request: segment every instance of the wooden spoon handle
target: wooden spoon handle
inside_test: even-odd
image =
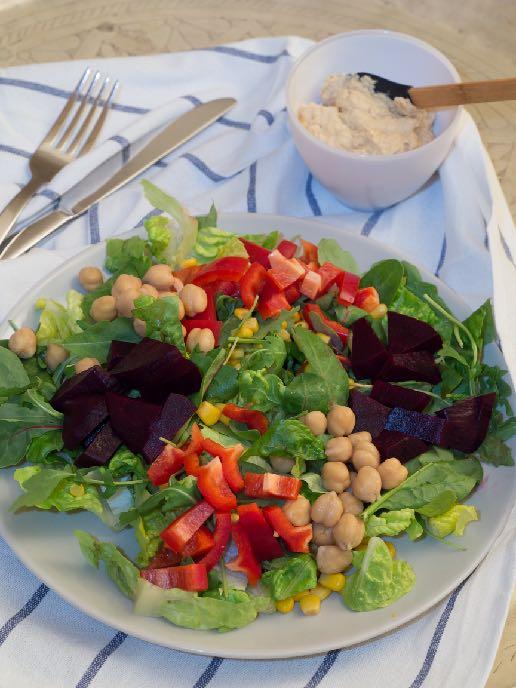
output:
[[[492,80],[449,84],[425,87],[412,87],[409,91],[410,98],[416,107],[429,108],[475,103],[509,100],[516,99],[516,77]]]

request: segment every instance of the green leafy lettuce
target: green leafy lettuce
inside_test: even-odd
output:
[[[426,525],[428,532],[435,537],[442,538],[452,534],[456,536],[462,536],[468,523],[478,520],[479,516],[475,507],[471,505],[457,504],[441,515],[432,517],[427,520]]]
[[[89,563],[97,569],[101,561],[104,563],[107,574],[116,584],[121,592],[130,599],[134,599],[137,589],[139,578],[139,570],[114,544],[107,542],[102,542],[90,534],[84,531],[76,530],[74,533],[79,543],[81,551]]]
[[[54,300],[41,298],[36,302],[36,308],[41,310],[39,325],[36,333],[38,345],[43,346],[49,343],[62,340],[73,334],[81,331],[80,326],[76,323],[83,318],[82,302],[83,298],[82,294],[74,290],[70,290],[67,294],[66,299],[66,306]]]
[[[317,583],[317,566],[312,556],[308,554],[296,554],[275,559],[268,563],[269,570],[263,575],[261,580],[263,585],[269,592],[273,600],[282,600],[304,591],[315,587]]]
[[[218,228],[214,226],[204,226],[199,228],[197,235],[197,239],[193,251],[193,255],[199,263],[207,263],[224,256],[237,256],[247,258],[248,256],[243,243],[232,233]]]
[[[155,298],[149,295],[142,295],[135,300],[135,307],[133,311],[134,317],[141,319],[146,323],[146,336],[166,343],[175,345],[183,354],[186,350],[179,313],[179,298],[173,295],[162,298]]]
[[[269,250],[273,250],[277,245],[281,239],[282,234],[278,231],[273,231],[267,234],[252,234],[242,235],[241,238],[245,239],[251,242],[259,245]]]

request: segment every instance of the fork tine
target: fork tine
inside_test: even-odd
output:
[[[114,83],[108,96],[105,100],[100,114],[88,138],[79,152],[80,155],[87,153],[93,146],[97,138],[101,131],[108,113],[110,105],[114,101],[115,95],[119,87],[119,82],[117,79]]]
[[[97,71],[93,76],[91,81],[88,86],[85,93],[78,95],[80,102],[71,120],[55,146],[58,150],[62,149],[76,128],[88,103],[93,90],[100,76],[100,72]]]
[[[91,68],[87,67],[76,86],[74,90],[71,94],[62,110],[44,139],[43,139],[42,143],[49,143],[54,139],[76,101],[78,94],[91,73]]]
[[[67,155],[72,155],[79,146],[87,132],[93,117],[105,91],[108,86],[110,81],[109,77],[106,77],[100,86],[98,91],[82,124],[75,136],[72,142],[66,151]]]

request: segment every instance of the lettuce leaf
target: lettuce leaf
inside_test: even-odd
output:
[[[282,600],[309,589],[315,587],[317,583],[317,566],[312,556],[308,554],[297,554],[272,560],[269,565],[269,570],[263,575],[261,580],[263,585],[269,592],[273,600]]]
[[[153,256],[155,256],[158,261],[165,259],[166,250],[170,243],[172,236],[169,220],[164,216],[153,216],[144,221],[144,226],[148,236],[148,245]]]
[[[334,239],[321,239],[318,245],[318,261],[321,265],[328,261],[342,270],[356,274],[359,274],[359,268],[357,263],[353,256],[347,251],[343,250],[338,242]]]
[[[218,228],[214,226],[204,226],[198,230],[196,243],[193,249],[193,255],[199,263],[207,263],[224,256],[235,256],[247,258],[248,255],[244,245],[235,234]]]
[[[186,350],[179,313],[179,298],[175,296],[168,296],[164,298],[158,299],[148,295],[142,295],[135,300],[135,307],[133,311],[133,316],[146,322],[146,336],[170,344],[174,345],[184,354]]]
[[[266,413],[274,409],[281,407],[283,399],[284,385],[278,376],[273,374],[265,374],[261,372],[252,370],[242,370],[238,377],[238,382],[239,404],[244,406],[249,405],[254,409]]]
[[[366,521],[366,534],[368,537],[379,536],[395,536],[407,530],[411,525],[415,518],[415,513],[413,509],[400,509],[402,510],[385,511],[378,515],[372,514]]]
[[[467,525],[471,522],[479,519],[478,513],[475,507],[471,505],[457,504],[443,514],[428,519],[426,525],[430,534],[436,537],[442,538],[452,534],[456,536],[462,536]]]
[[[81,327],[76,322],[82,319],[83,315],[82,305],[83,295],[74,290],[70,290],[67,294],[66,299],[66,307],[56,300],[40,298],[36,303],[36,308],[41,310],[39,326],[36,332],[37,340],[39,346],[43,346],[49,343],[64,339],[73,334],[81,331]]]
[[[133,236],[125,240],[119,238],[109,239],[106,244],[106,252],[105,267],[109,272],[117,274],[131,274],[139,277],[143,277],[152,264],[151,252],[144,239],[137,236]]]

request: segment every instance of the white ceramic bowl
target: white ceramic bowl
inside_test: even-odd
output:
[[[432,175],[445,159],[459,130],[461,108],[451,108],[438,111],[434,125],[435,139],[416,149],[394,155],[368,155],[347,152],[327,145],[308,132],[300,123],[297,116],[299,106],[312,101],[320,102],[320,88],[329,74],[367,72],[399,82],[416,86],[458,82],[460,78],[455,68],[445,56],[427,43],[405,34],[379,30],[363,30],[335,35],[319,43],[302,55],[293,67],[288,80],[286,94],[290,127],[297,149],[315,177],[346,204],[354,208],[368,210],[383,208],[405,199],[419,189]]]

